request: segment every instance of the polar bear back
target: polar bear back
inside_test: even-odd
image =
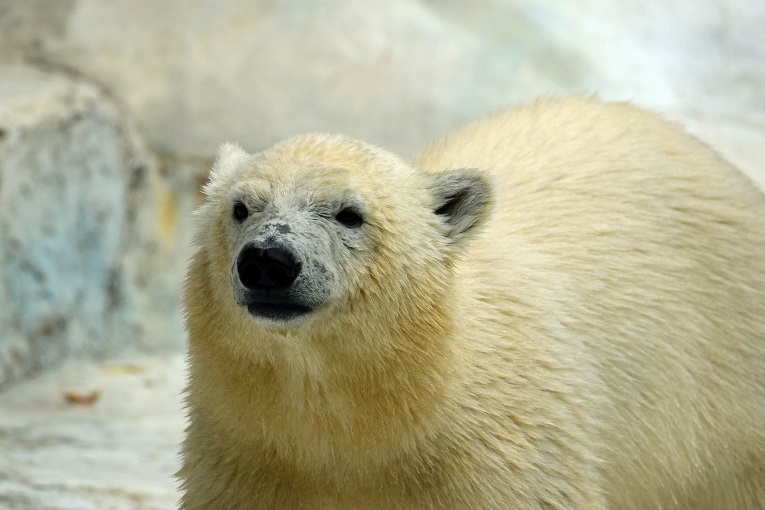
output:
[[[477,294],[481,302],[512,302],[524,298],[522,289],[549,289],[551,298],[538,301],[540,319],[558,322],[566,332],[559,342],[572,342],[572,353],[584,349],[596,372],[591,395],[581,396],[592,406],[600,392],[606,391],[599,416],[601,451],[608,468],[604,472],[614,508],[640,508],[687,500],[693,508],[749,508],[765,494],[765,197],[747,178],[698,140],[657,116],[625,104],[605,104],[585,99],[541,101],[522,108],[500,112],[463,127],[425,150],[414,163],[430,173],[457,167],[475,167],[492,173],[498,187],[497,206],[483,236],[473,243],[461,268],[465,292]],[[699,488],[692,494],[678,495],[675,484]],[[534,267],[533,282],[525,281],[523,266]],[[716,466],[714,474],[702,466]]]

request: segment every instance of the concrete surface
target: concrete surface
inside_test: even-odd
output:
[[[71,360],[35,379],[19,384],[0,395],[0,510],[165,510],[174,508],[177,496],[173,474],[179,467],[177,447],[182,438],[184,419],[180,395],[184,382],[183,359],[181,354],[149,357],[142,354],[125,354],[107,361],[95,362]]]

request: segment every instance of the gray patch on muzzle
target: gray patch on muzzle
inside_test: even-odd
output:
[[[330,269],[331,257],[331,246],[328,234],[307,220],[278,218],[272,217],[260,226],[246,232],[236,251],[231,270],[231,284],[234,297],[238,304],[247,308],[254,318],[281,323],[285,323],[307,317],[329,302],[336,279],[336,273]]]

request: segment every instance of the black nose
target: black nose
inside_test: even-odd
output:
[[[301,267],[294,254],[282,247],[272,247],[264,248],[253,246],[247,246],[240,252],[237,262],[237,269],[240,281],[249,290],[264,289],[283,289],[289,287],[299,274]]]

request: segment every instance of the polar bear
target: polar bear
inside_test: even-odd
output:
[[[184,289],[189,339],[188,428],[181,471],[183,509],[581,509],[765,509],[765,197],[753,184],[706,146],[659,117],[628,105],[573,98],[541,101],[480,119],[433,143],[412,164],[371,145],[340,136],[314,134],[293,138],[255,155],[225,144],[214,166],[197,219],[196,246]]]

